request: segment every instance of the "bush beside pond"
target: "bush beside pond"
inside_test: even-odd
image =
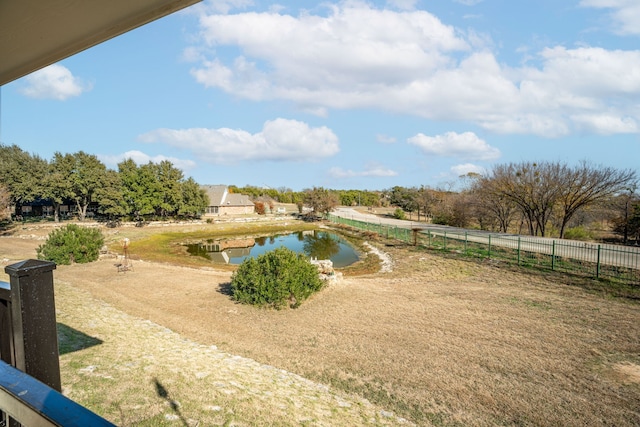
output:
[[[288,306],[292,308],[298,307],[303,301],[322,288],[323,284],[319,277],[317,267],[313,265],[302,255],[298,254],[287,248],[282,247],[253,258],[247,258],[234,273],[231,280],[231,291],[233,299],[239,302],[264,307],[269,307],[280,309]]]
[[[74,263],[86,263],[94,261],[98,259],[100,250],[104,243],[104,238],[100,230],[93,228],[81,227],[75,224],[69,224],[65,227],[53,230],[49,235],[47,241],[42,245],[37,248],[37,253],[38,259],[46,260],[54,262],[58,264],[68,265]]]

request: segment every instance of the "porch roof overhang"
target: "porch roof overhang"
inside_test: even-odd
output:
[[[10,82],[95,45],[193,4],[202,0],[0,0],[0,86]]]

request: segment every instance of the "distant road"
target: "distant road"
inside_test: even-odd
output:
[[[401,228],[430,230],[431,235],[441,235],[445,233],[471,234],[466,237],[470,241],[485,244],[489,244],[490,237],[499,237],[499,239],[492,240],[490,244],[514,249],[519,248],[523,251],[547,254],[551,255],[553,249],[555,256],[577,259],[584,261],[628,268],[635,269],[640,269],[640,246],[628,246],[588,243],[580,241],[529,236],[523,236],[521,241],[518,235],[452,227],[377,216],[373,214],[363,213],[348,207],[339,207],[331,214],[344,218],[375,224],[393,226]]]
[[[432,224],[428,224],[417,222],[377,216],[373,214],[363,213],[348,207],[339,207],[330,214],[344,218],[356,220],[376,224],[382,224],[396,226],[402,228],[412,229],[415,228],[426,228],[428,225],[430,229]],[[455,228],[446,226],[434,226],[437,227],[443,227],[446,229],[450,228],[453,230],[459,230]]]

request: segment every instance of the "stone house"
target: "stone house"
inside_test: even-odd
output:
[[[227,186],[223,185],[204,185],[200,187],[207,193],[209,200],[209,204],[206,208],[203,217],[215,217],[229,215],[240,215],[253,214],[255,211],[255,205],[249,198],[249,196],[241,194],[230,193]]]

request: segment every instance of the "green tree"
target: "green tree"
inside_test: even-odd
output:
[[[114,170],[108,169],[104,177],[103,186],[98,189],[95,194],[94,199],[98,204],[98,212],[101,214],[106,216],[109,220],[120,219],[124,217],[128,214],[127,206],[124,195],[123,186],[120,174]]]
[[[124,200],[127,206],[127,212],[137,220],[141,218],[154,213],[157,205],[157,194],[156,181],[153,172],[149,166],[138,167],[136,163],[131,159],[127,159],[118,164],[118,170],[122,183]]]
[[[209,199],[207,193],[197,184],[193,178],[189,177],[186,181],[182,182],[181,186],[182,200],[178,212],[179,215],[189,217],[200,217],[209,204]]]
[[[177,214],[183,201],[182,186],[182,182],[184,177],[182,171],[174,167],[171,162],[165,160],[156,165],[151,164],[155,171],[157,183],[158,201],[159,203],[157,207],[158,213],[163,217]]]
[[[304,204],[312,209],[313,212],[317,214],[326,215],[332,211],[338,204],[338,197],[335,192],[321,187],[315,187],[311,189],[305,190]]]
[[[406,212],[412,213],[418,209],[417,194],[417,188],[408,188],[399,186],[395,186],[390,190],[388,191],[389,201],[391,205],[399,207]]]
[[[11,195],[8,189],[4,184],[0,184],[0,221],[9,220],[11,217],[11,211],[10,207],[11,203]]]
[[[340,204],[346,206],[378,206],[380,202],[380,198],[379,193],[366,190],[341,190],[337,192],[340,200]]]
[[[158,164],[151,162],[138,167],[132,159],[128,159],[118,164],[118,170],[122,184],[122,192],[128,213],[138,220],[154,214],[162,217],[175,216],[197,217],[203,213],[209,201],[205,191],[191,178],[185,180],[182,171],[174,167],[170,161],[163,161]]]
[[[44,179],[48,171],[48,165],[47,161],[35,155],[31,155],[15,145],[8,146],[0,145],[0,183],[4,185],[9,191],[11,195],[11,200],[15,207],[15,211],[16,215],[21,215],[21,205],[32,202],[42,196]]]
[[[48,172],[43,181],[42,197],[51,201],[54,209],[54,218],[55,222],[59,222],[60,214],[60,207],[65,201],[70,200],[74,197],[73,184],[70,178],[73,170],[74,164],[73,156],[69,155],[63,155],[59,152],[56,152],[52,160],[48,165]]]
[[[80,151],[72,155],[73,161],[73,167],[69,179],[71,183],[73,195],[73,199],[76,203],[78,210],[78,214],[80,221],[84,220],[86,216],[88,206],[93,200],[96,193],[104,184],[106,173],[106,166],[94,155],[88,154],[82,151]]]

